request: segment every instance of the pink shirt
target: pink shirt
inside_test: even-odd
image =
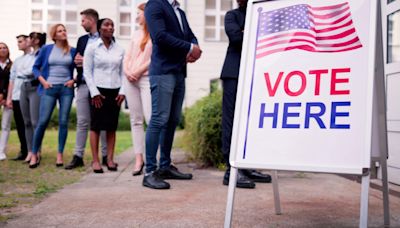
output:
[[[143,36],[143,29],[142,31],[141,29],[134,32],[130,45],[128,49],[125,53],[124,62],[123,61],[125,75],[131,74],[139,69],[144,66],[147,66],[147,69],[142,76],[147,76],[148,74],[148,69],[150,61],[152,50],[152,44],[151,39],[149,39],[144,49],[144,51],[141,50],[140,46]]]

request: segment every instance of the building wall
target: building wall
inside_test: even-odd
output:
[[[1,30],[0,35],[0,42],[4,42],[9,46],[10,50],[11,59],[14,59],[23,53],[18,50],[16,39],[16,36],[22,33],[26,33],[30,29],[28,21],[29,21],[30,7],[26,7],[29,5],[29,0],[0,0],[0,26]]]
[[[209,94],[210,88],[210,80],[215,79],[219,77],[223,62],[227,45],[227,42],[215,42],[205,41],[204,37],[205,9],[205,1],[181,1],[182,7],[185,11],[193,31],[197,37],[203,52],[201,59],[195,63],[188,65],[188,76],[186,82],[186,95],[184,104],[185,108],[195,103],[200,98]],[[15,36],[22,33],[27,34],[30,32],[31,28],[30,24],[31,10],[30,4],[31,0],[0,0],[0,26],[2,30],[0,37],[0,41],[2,41],[9,45],[12,58],[12,60],[22,54],[17,48]],[[106,17],[113,19],[116,24],[116,29],[118,29],[118,18],[119,14],[118,5],[118,0],[97,0],[94,5],[94,1],[81,0],[77,0],[78,24],[80,23],[80,19],[79,12],[87,8],[95,8],[99,13],[101,18]],[[78,25],[78,36],[69,36],[69,41],[71,46],[75,46],[79,36],[85,34],[84,29]],[[118,36],[116,31],[117,42],[127,50],[129,43],[129,38],[122,38]],[[48,39],[48,44],[52,41]]]

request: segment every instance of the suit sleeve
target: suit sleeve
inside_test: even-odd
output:
[[[198,45],[198,41],[191,29],[188,22],[187,18],[184,12],[182,10],[181,13],[182,17],[183,15],[184,20],[186,20],[188,27],[189,38],[191,41],[191,43],[196,44]]]
[[[78,53],[83,56],[85,54],[80,52],[83,52],[80,50],[84,49],[82,47],[82,37],[80,37],[77,42],[76,51],[76,53],[74,57],[75,59],[75,57]],[[79,77],[80,76],[83,74],[83,68],[81,67],[76,66],[76,69]],[[78,78],[78,80],[81,80],[81,78]]]
[[[159,45],[172,48],[171,49],[179,50],[185,52],[189,52],[192,43],[177,38],[169,34],[166,29],[166,24],[163,10],[162,6],[158,3],[153,1],[149,1],[146,6],[145,11],[145,17],[148,27],[153,43]]]
[[[243,31],[244,28],[241,28],[236,18],[234,13],[230,11],[225,15],[225,31],[229,39],[230,44],[234,45],[235,46],[240,46],[242,45],[244,32]]]

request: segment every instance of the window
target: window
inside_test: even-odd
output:
[[[388,16],[388,24],[387,22],[388,27],[387,32],[388,32],[387,39],[387,62],[390,63],[396,62],[400,62],[400,11],[398,11],[393,13]]]
[[[49,30],[54,24],[61,23],[65,25],[69,36],[77,36],[78,26],[77,0],[31,0],[31,30],[37,32],[49,32]]]
[[[141,3],[146,1],[144,0],[119,0],[119,20],[118,33],[121,38],[131,38],[131,35],[133,31],[137,29],[135,20],[136,18],[137,10],[137,6]]]
[[[231,10],[234,6],[235,1],[229,0],[206,0],[205,19],[205,39],[208,41],[228,41],[224,28],[224,17],[227,11]]]

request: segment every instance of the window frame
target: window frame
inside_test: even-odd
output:
[[[40,3],[36,3],[30,0],[30,9],[29,13],[30,23],[30,30],[33,31],[33,25],[37,25],[41,26],[42,33],[43,32],[49,33],[48,25],[60,23],[65,25],[66,27],[71,26],[76,26],[76,33],[71,33],[71,31],[67,30],[68,34],[68,37],[75,38],[78,36],[78,28],[79,24],[78,13],[78,4],[72,5],[67,3],[68,0],[60,0],[61,5],[57,6],[48,4],[49,0],[44,0]],[[48,20],[49,16],[49,10],[56,10],[60,11],[60,21],[51,21],[50,24]],[[68,11],[76,12],[76,21],[74,22],[67,21],[67,13]],[[34,10],[41,11],[42,15],[41,20],[33,20],[32,16]]]
[[[205,0],[204,13],[204,40],[207,42],[227,42],[227,38],[224,40],[221,35],[221,32],[224,31],[224,22],[221,18],[225,16],[225,15],[229,10],[233,9],[237,7],[237,3],[235,0],[231,0],[231,7],[232,8],[227,11],[223,10],[222,9],[222,1],[224,0],[215,0],[215,8],[211,9],[207,9],[207,4]],[[210,16],[215,18],[215,25],[206,25],[206,20],[207,16]],[[207,37],[206,32],[209,29],[213,29],[215,34],[213,38]]]

